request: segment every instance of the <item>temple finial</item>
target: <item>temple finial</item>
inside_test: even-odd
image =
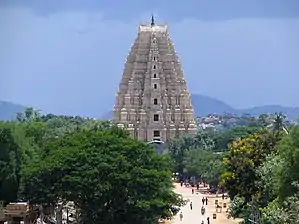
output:
[[[151,26],[154,26],[155,24],[154,15],[152,13],[151,22]]]

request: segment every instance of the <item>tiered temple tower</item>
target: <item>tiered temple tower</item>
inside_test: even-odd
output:
[[[144,141],[160,140],[164,141],[182,134],[189,134],[194,135],[196,132],[196,126],[194,118],[194,113],[185,79],[184,78],[180,63],[169,35],[167,25],[156,25],[153,16],[151,24],[139,26],[138,36],[135,41],[127,58],[123,74],[116,97],[116,102],[114,108],[114,121],[119,127],[123,127],[129,131],[133,138]]]

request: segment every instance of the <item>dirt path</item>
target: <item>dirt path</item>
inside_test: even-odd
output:
[[[227,220],[225,211],[224,209],[221,213],[217,213],[217,218],[213,220],[213,213],[216,213],[215,204],[215,198],[212,196],[205,195],[201,193],[197,193],[193,194],[192,193],[191,187],[182,187],[178,184],[175,184],[175,191],[185,197],[183,198],[191,201],[193,205],[193,209],[191,211],[190,207],[190,203],[188,202],[186,206],[182,207],[181,210],[183,214],[183,218],[182,222],[180,221],[179,214],[173,218],[170,223],[173,224],[181,224],[185,223],[192,224],[200,224],[203,220],[205,224],[207,224],[207,217],[210,217],[210,224],[236,224],[240,222],[240,220],[236,220],[228,219]],[[201,214],[202,200],[202,198],[208,196],[208,205],[204,207],[206,207],[206,214],[204,215]],[[219,198],[219,202],[223,199]]]

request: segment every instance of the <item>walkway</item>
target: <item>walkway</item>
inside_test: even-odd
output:
[[[192,188],[190,187],[184,187],[186,186],[181,187],[179,184],[175,184],[175,191],[183,196],[185,200],[190,200],[187,204],[187,205],[181,208],[181,210],[183,214],[183,220],[181,223],[178,213],[170,223],[173,224],[184,224],[182,223],[189,224],[201,224],[202,220],[204,221],[204,224],[207,224],[207,217],[210,217],[210,224],[237,224],[241,220],[237,220],[227,219],[224,211],[221,212],[223,213],[217,213],[217,220],[213,219],[213,213],[215,213],[215,199],[211,198],[209,200],[209,195],[208,198],[208,206],[204,206],[206,207],[206,214],[203,216],[201,213],[202,202],[202,198],[206,196],[206,195],[200,193],[196,193],[192,194]],[[190,201],[193,204],[193,208],[191,211],[190,209]]]

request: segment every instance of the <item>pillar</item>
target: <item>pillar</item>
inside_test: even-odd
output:
[[[62,224],[62,204],[59,204],[56,209],[56,216],[57,224]]]

